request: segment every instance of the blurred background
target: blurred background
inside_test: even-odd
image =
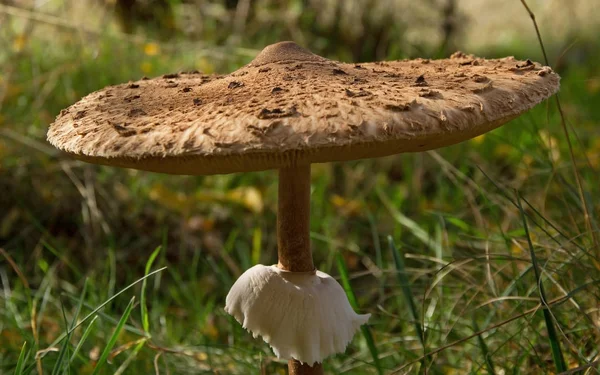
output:
[[[443,58],[458,50],[490,58],[508,55],[545,62],[529,13],[520,1],[463,0],[0,0],[0,312],[0,373],[12,373],[20,364],[23,373],[132,374],[219,374],[284,373],[285,366],[260,339],[254,339],[223,311],[225,295],[236,278],[254,263],[276,263],[275,221],[277,184],[275,171],[207,177],[172,176],[89,165],[69,159],[44,141],[47,128],[59,111],[91,92],[108,85],[185,70],[225,74],[247,63],[267,44],[290,39],[323,56],[347,62],[385,60],[420,57]],[[311,233],[316,265],[339,279],[356,299],[358,312],[373,314],[369,327],[356,336],[346,353],[326,361],[326,372],[351,374],[416,373],[449,374],[540,374],[580,368],[583,375],[600,372],[600,250],[598,242],[600,143],[600,3],[596,0],[528,0],[529,7],[535,14],[551,66],[563,77],[560,95],[563,123],[554,98],[507,125],[488,134],[442,150],[363,161],[314,165]],[[151,271],[166,266],[164,270],[125,289]],[[82,324],[65,338],[75,321]],[[387,244],[390,235],[398,251]],[[108,301],[96,314],[87,314]]]

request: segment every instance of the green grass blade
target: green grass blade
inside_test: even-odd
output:
[[[377,231],[376,222],[374,217],[372,213],[367,208],[367,216],[371,232],[372,240],[375,252],[375,262],[377,266],[381,270],[383,270],[384,266],[382,249],[381,248],[381,242]],[[379,276],[379,289],[380,299],[384,297],[385,291],[385,278]]]
[[[348,274],[348,270],[340,253],[336,253],[336,258],[339,274],[340,272],[341,283],[346,293],[351,306],[356,310],[358,309],[358,305],[355,294],[351,287]],[[361,331],[366,341],[368,348],[373,359],[373,363],[377,370],[378,374],[383,375],[384,372],[379,359],[379,354],[371,331],[368,325],[361,325]]]
[[[403,214],[397,209],[391,201],[384,193],[380,188],[376,188],[377,194],[383,204],[394,219],[398,223],[409,230],[414,236],[435,252],[437,249],[437,245],[434,239],[420,226],[414,221]]]
[[[93,371],[91,375],[96,375],[105,363],[110,353],[116,342],[118,337],[124,326],[129,317],[132,310],[135,297],[132,297],[116,327],[114,331],[97,362],[96,366]]]
[[[120,295],[140,282],[168,268],[167,267],[163,267],[156,270],[137,280],[121,290],[113,296],[105,301],[91,312],[73,327],[73,328],[59,336],[50,346],[55,346],[63,340],[69,335],[77,328],[85,322],[92,317],[108,304]]]
[[[77,305],[75,313],[73,317],[70,329],[74,329],[73,328],[77,322],[78,319],[82,308],[87,291],[88,284],[88,280],[87,277],[84,281],[84,287]]]
[[[260,263],[262,248],[262,241],[263,234],[261,228],[257,226],[254,230],[252,240],[252,248],[251,259],[252,265],[254,265]]]
[[[70,326],[67,327],[69,332],[73,332],[75,326],[79,317],[81,311],[84,304],[84,300],[87,292],[88,282],[87,277],[84,282],[84,286],[77,304],[76,310],[72,320]],[[69,357],[68,364],[68,369],[76,353],[69,355],[66,349],[70,346],[70,335],[71,334],[67,333],[67,339],[60,354],[59,359],[56,364],[62,364],[66,357]],[[58,366],[54,368],[58,371]],[[63,317],[64,315],[64,308],[63,310]],[[66,317],[64,317],[65,321],[66,323]]]
[[[547,225],[559,234],[564,239],[575,246],[580,250],[589,254],[585,248],[585,247],[573,240],[571,237],[556,226],[541,213],[536,209],[525,198],[521,198],[537,216]],[[498,193],[508,200],[514,207],[518,208],[517,204],[504,189],[481,168],[482,167],[477,166],[478,170],[485,176],[487,180],[495,186]],[[565,246],[562,242],[558,240],[542,225],[536,221],[534,216],[526,213],[525,214],[537,228],[547,235],[549,239],[553,241],[560,246]]]
[[[112,316],[110,312],[97,311],[96,315],[107,323],[117,324],[119,319]],[[125,324],[124,330],[139,336],[145,336],[145,332],[141,329],[140,329],[133,325]],[[84,306],[91,310],[95,309],[95,307],[86,303],[85,302]],[[76,301],[76,299],[70,296],[71,299]]]
[[[476,336],[477,338],[480,349],[484,358],[485,363],[489,374],[496,374],[495,366],[492,360],[492,354],[490,353],[486,343],[481,334]],[[480,330],[474,315],[473,318],[473,328],[474,332],[479,332]]]
[[[518,206],[529,248],[534,271],[535,279],[539,289],[541,302],[544,307],[543,312],[545,322],[547,329],[554,363],[558,372],[568,371],[561,348],[559,338],[548,306],[546,302],[547,301],[544,290],[538,263],[534,250],[534,247],[531,240],[525,215],[521,203],[521,199],[519,193],[515,191],[517,199]]]
[[[63,320],[65,324],[65,328],[67,329],[67,336],[59,352],[59,355],[52,371],[52,375],[60,374],[63,370],[63,363],[68,354],[67,354],[70,343],[70,334],[69,325],[66,316],[64,305],[61,300],[61,309]]]
[[[91,332],[91,328],[92,329],[94,324],[98,317],[98,315],[97,315],[92,318],[92,319],[89,324],[84,331],[81,338],[75,348],[71,356],[69,363],[73,363],[73,362],[81,348],[84,343]]]
[[[417,335],[424,349],[425,349],[425,339],[422,327],[420,323],[420,315],[417,310],[412,293],[404,262],[404,255],[396,246],[391,236],[388,236],[388,241],[390,249],[392,252],[397,272],[397,276],[407,303]]]
[[[29,356],[29,351],[26,352],[27,342],[24,342],[21,351],[19,355],[14,374],[19,375],[23,374],[23,368],[24,364]]]
[[[107,266],[106,264],[107,269],[106,273],[108,274],[107,298],[110,298],[114,293],[116,282],[117,265],[116,256],[115,252],[114,245],[110,245],[108,249],[107,254]]]
[[[141,313],[142,323],[143,329],[147,336],[150,336],[149,329],[149,323],[148,310],[146,300],[146,291],[147,279],[145,278],[142,282],[140,301],[141,307]],[[160,252],[163,246],[158,246],[150,256],[146,264],[145,269],[145,275],[146,277],[149,273],[153,263]]]
[[[25,210],[26,215],[30,221],[44,236],[40,241],[41,244],[55,256],[59,259],[79,278],[83,277],[80,270],[71,263],[68,258],[63,255],[57,248],[50,243],[48,239],[54,237],[47,230],[44,226],[38,219],[37,215],[28,210]],[[26,207],[26,205],[22,202],[20,202],[21,207]]]

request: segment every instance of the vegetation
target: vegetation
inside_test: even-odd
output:
[[[273,171],[206,177],[171,176],[89,165],[66,158],[45,142],[45,130],[59,111],[93,90],[129,80],[181,70],[228,72],[249,61],[262,46],[283,39],[295,39],[319,53],[347,61],[392,58],[441,56],[461,43],[460,33],[438,38],[430,45],[412,46],[405,35],[412,26],[362,12],[361,30],[350,32],[343,16],[329,22],[311,1],[169,2],[173,8],[168,14],[183,25],[163,36],[160,29],[124,28],[111,21],[111,7],[89,2],[89,27],[78,26],[75,2],[52,0],[39,9],[0,5],[0,306],[0,373],[33,374],[222,374],[283,373],[284,367],[261,339],[254,339],[223,311],[225,295],[237,277],[253,264],[275,262],[276,175]],[[316,264],[322,270],[338,277],[360,312],[373,314],[369,326],[356,336],[346,352],[325,363],[325,372],[353,374],[404,373],[459,374],[500,373],[525,374],[556,373],[580,367],[580,374],[600,373],[600,249],[599,245],[600,86],[600,41],[577,35],[577,43],[566,49],[545,39],[551,65],[557,66],[562,77],[560,100],[565,128],[554,98],[507,125],[484,136],[442,150],[363,161],[314,165],[312,180],[312,236]],[[516,39],[497,50],[468,51],[491,56],[510,55],[544,61],[539,45]],[[197,5],[203,23],[200,31],[185,29],[185,15]],[[100,10],[105,11],[104,26],[95,24]],[[245,16],[239,4],[250,4]],[[514,7],[527,12],[516,0]]]

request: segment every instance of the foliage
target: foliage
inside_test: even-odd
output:
[[[433,45],[415,49],[405,37],[411,23],[388,25],[378,18],[372,24],[386,32],[384,49],[366,32],[349,35],[346,22],[325,21],[311,0],[285,2],[263,1],[251,8],[241,27],[230,20],[238,11],[213,2],[199,2],[203,23],[201,33],[181,34],[167,42],[152,37],[161,30],[138,30],[138,34],[124,34],[112,23],[103,29],[72,27],[71,18],[11,7],[0,10],[0,65],[0,346],[0,373],[154,373],[267,373],[282,371],[283,365],[260,339],[254,339],[222,310],[228,289],[243,270],[258,262],[269,264],[276,260],[275,218],[277,185],[274,172],[201,177],[169,176],[83,164],[64,157],[45,142],[45,129],[61,109],[103,86],[179,70],[229,71],[249,61],[261,46],[280,39],[297,39],[316,51],[344,60],[438,56],[443,49]],[[325,272],[341,276],[362,313],[372,313],[370,327],[356,336],[346,353],[326,362],[326,371],[351,374],[423,372],[453,374],[496,372],[523,374],[556,372],[562,356],[566,368],[598,368],[600,341],[600,251],[587,227],[574,175],[580,173],[592,229],[598,238],[600,143],[600,82],[598,41],[582,39],[560,59],[561,100],[574,148],[576,168],[571,162],[555,101],[551,100],[504,127],[464,143],[436,151],[371,160],[313,166],[312,217],[311,226],[316,265]],[[541,56],[538,46],[512,40],[500,50],[482,51],[489,55]],[[172,6],[180,19],[193,3],[174,1]],[[57,0],[47,5],[57,14],[74,12]],[[563,51],[547,40],[553,65]]]

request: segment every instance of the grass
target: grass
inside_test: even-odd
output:
[[[199,177],[169,176],[88,165],[65,158],[44,142],[46,128],[58,112],[87,93],[109,84],[180,70],[229,71],[248,61],[257,47],[286,36],[284,22],[272,24],[273,35],[261,31],[224,47],[215,45],[221,38],[208,22],[199,48],[184,40],[166,44],[150,38],[124,36],[109,27],[106,33],[92,34],[56,28],[36,20],[28,34],[27,18],[13,16],[0,19],[12,26],[0,30],[0,104],[0,366],[0,374],[113,374],[282,373],[284,365],[260,339],[254,339],[223,311],[225,294],[242,271],[256,263],[270,264],[276,260],[275,219],[277,186],[274,172]],[[581,41],[565,55],[571,63],[562,65],[561,103],[573,144],[574,159],[572,163],[555,101],[550,100],[502,128],[468,142],[432,152],[313,167],[311,234],[318,268],[339,278],[360,313],[372,313],[370,325],[356,336],[346,352],[325,362],[326,372],[347,374],[414,373],[474,374],[485,373],[538,374],[578,369],[581,374],[600,373],[600,249],[595,247],[589,229],[598,232],[600,147],[600,81],[598,41]],[[308,28],[315,15],[305,12],[298,26],[306,44],[333,57],[348,59],[356,56],[340,35],[344,32]],[[503,50],[479,51],[488,55],[516,54],[519,58],[542,58],[538,47],[514,41]],[[580,175],[583,196],[587,198],[589,219],[587,224],[574,172]],[[269,20],[254,18],[245,27],[260,31]],[[548,42],[551,64],[562,50]],[[403,46],[402,26],[395,26],[393,37]],[[396,47],[387,57],[411,57]],[[433,47],[419,52],[433,57],[437,52]]]

